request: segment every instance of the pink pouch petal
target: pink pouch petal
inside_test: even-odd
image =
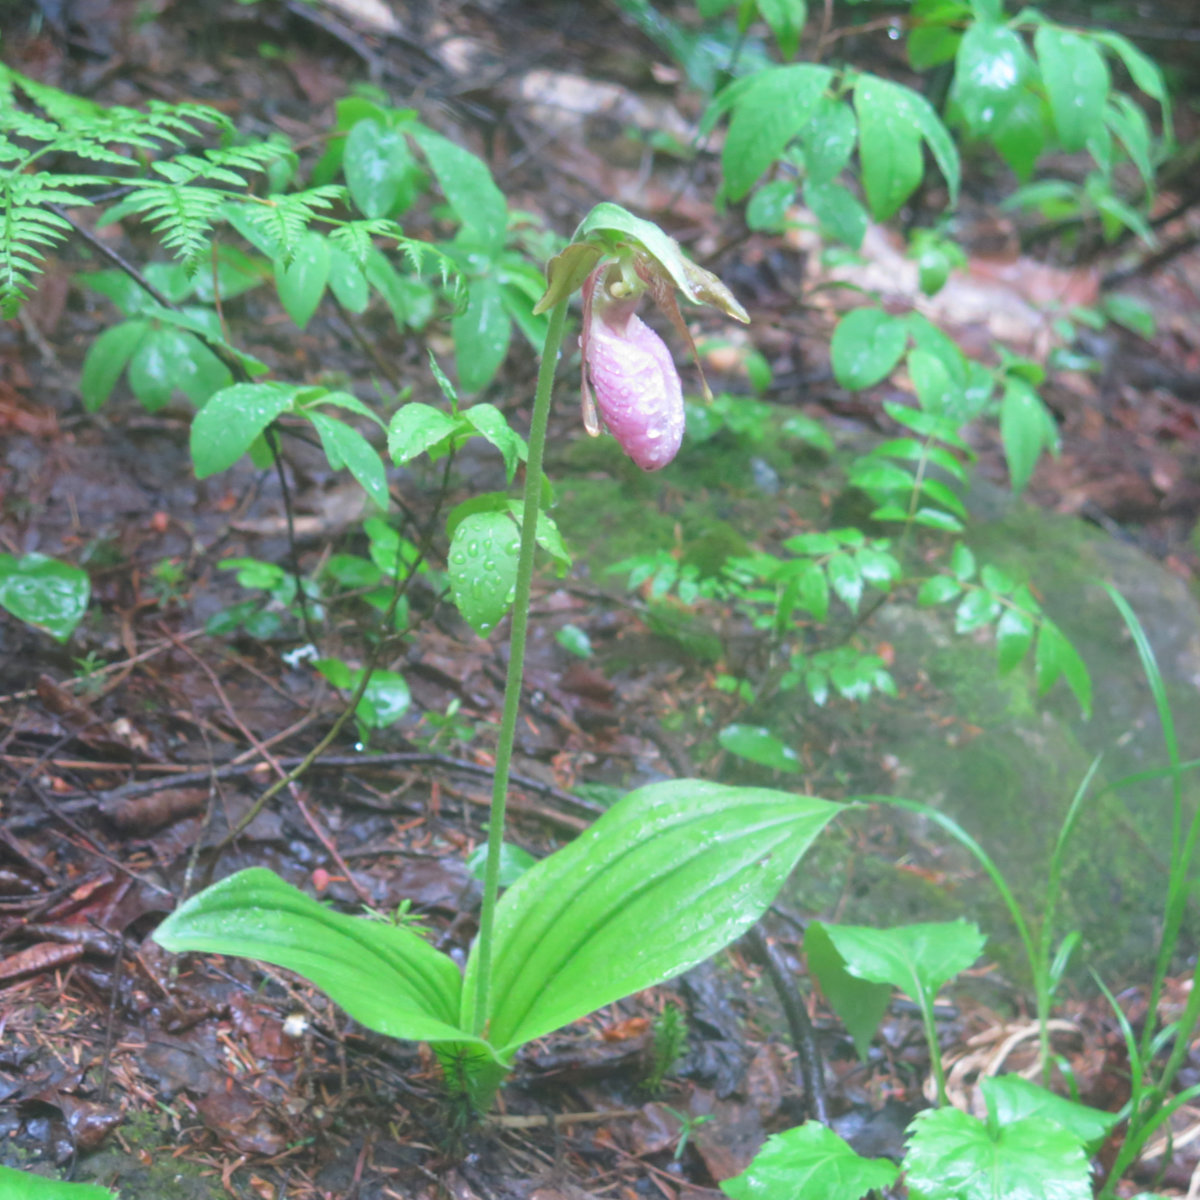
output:
[[[597,313],[590,325],[586,356],[587,366],[598,409],[606,425],[635,464],[647,471],[663,468],[673,460],[681,445],[685,422],[681,382],[670,352],[659,336],[635,315],[630,313],[622,333]]]

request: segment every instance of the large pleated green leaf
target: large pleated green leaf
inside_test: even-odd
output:
[[[472,1042],[457,1026],[462,979],[457,965],[411,930],[401,926],[338,914],[290,885],[267,869],[253,868],[235,874],[202,891],[178,908],[154,933],[155,940],[171,952],[204,951],[256,959],[294,971],[319,987],[361,1024],[382,1033],[410,1040]]]
[[[490,1042],[502,1056],[615,1000],[664,981],[700,963],[749,928],[765,911],[805,850],[839,807],[826,801],[767,789],[731,787],[684,779],[647,786],[623,798],[578,839],[528,870],[501,898],[496,914],[492,983],[485,1029]],[[477,953],[467,962],[462,1028],[473,1028]]]

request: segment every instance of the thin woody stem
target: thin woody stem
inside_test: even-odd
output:
[[[510,637],[510,651],[504,701],[497,748],[479,935],[475,950],[478,956],[472,1033],[485,1037],[491,988],[493,932],[511,760],[519,709],[543,473],[542,462],[557,358],[562,339],[569,300],[565,297],[551,310],[537,382],[528,447],[518,565]]]

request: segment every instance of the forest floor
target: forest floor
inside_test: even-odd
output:
[[[366,1032],[297,978],[244,960],[169,956],[147,936],[180,895],[243,866],[263,865],[341,905],[390,912],[407,900],[447,947],[469,945],[478,888],[464,860],[482,840],[507,644],[475,637],[433,595],[414,594],[415,628],[394,661],[413,692],[410,717],[360,750],[352,733],[227,843],[267,781],[307,753],[342,709],[342,698],[291,652],[304,640],[291,628],[265,638],[209,635],[207,622],[247,596],[222,560],[289,561],[287,518],[276,478],[246,465],[199,484],[192,475],[183,403],[147,414],[123,390],[96,416],[82,412],[77,379],[84,352],[114,313],[79,281],[96,265],[76,247],[55,260],[20,318],[0,326],[0,541],[7,553],[45,552],[87,565],[93,589],[92,611],[68,647],[0,617],[0,942],[0,1162],[48,1167],[117,1186],[125,1197],[379,1200],[417,1196],[562,1198],[709,1195],[746,1165],[767,1135],[803,1120],[807,1110],[779,1001],[750,945],[527,1047],[495,1118],[461,1136],[449,1129],[430,1054]],[[218,106],[240,126],[319,145],[338,99],[368,81],[486,158],[514,208],[536,213],[564,234],[599,200],[612,199],[664,224],[698,259],[718,269],[756,317],[749,336],[773,369],[764,398],[827,422],[838,436],[877,432],[878,403],[840,391],[829,373],[827,344],[836,311],[805,243],[746,238],[711,205],[716,172],[711,151],[684,160],[654,150],[663,134],[687,142],[700,110],[673,63],[614,4],[485,2],[405,5],[391,31],[368,4],[313,8],[297,0],[197,5],[168,0],[79,0],[8,5],[2,54],[20,72],[107,103],[194,99]],[[974,297],[974,313],[946,313],[967,350],[1000,336],[1015,350],[1044,358],[1054,338],[1050,308],[1091,303],[1118,278],[1158,315],[1151,339],[1109,325],[1078,348],[1097,368],[1058,371],[1044,393],[1063,427],[1063,455],[1039,467],[1030,498],[1132,541],[1193,587],[1200,576],[1200,213],[1193,207],[1162,227],[1159,255],[1127,243],[1072,256],[997,211],[998,186],[982,170],[968,184],[961,238],[972,254],[957,300]],[[736,764],[692,746],[663,715],[704,705],[712,669],[647,636],[637,599],[579,568],[568,579],[540,579],[512,806],[513,838],[539,856],[602,812],[603,790],[685,773],[732,779]],[[252,301],[232,318],[245,345],[287,379],[341,378],[367,396],[376,377],[435,402],[426,346],[449,358],[449,333],[403,337],[383,314],[322,311],[301,335]],[[806,997],[821,1040],[834,1125],[864,1153],[898,1154],[928,1068],[916,1012],[895,1003],[865,1065],[819,999]],[[289,463],[296,544],[305,570],[349,545],[361,507],[360,490],[300,451]],[[1075,1000],[1061,1045],[1088,1102],[1116,1109],[1126,1096],[1119,1026],[1100,998]],[[997,1044],[1030,1019],[1018,990],[1006,1012],[964,993],[942,1012],[942,1043],[963,1071],[997,1066]],[[464,462],[445,487],[412,471],[398,480],[411,521],[425,529],[495,468]],[[651,1090],[654,1027],[672,1004],[687,1013],[688,1051]],[[531,397],[535,357],[514,351],[488,396],[520,422]],[[566,653],[554,634],[569,623],[598,645],[635,647],[613,671]],[[765,922],[772,945],[797,969],[803,924],[784,906]],[[550,474],[581,434],[573,402],[557,404],[552,424]],[[1182,1196],[1196,1167],[1196,1143],[1178,1148],[1157,1187]],[[853,50],[879,72],[906,76],[898,49],[864,35]],[[360,611],[331,618],[326,643],[355,653]],[[873,228],[863,255],[886,274],[902,252]],[[713,383],[746,392],[735,361],[708,355]],[[998,444],[980,444],[984,477],[1005,478]],[[1195,1052],[1180,1082],[1200,1080]],[[1164,26],[1189,8],[1162,5]]]

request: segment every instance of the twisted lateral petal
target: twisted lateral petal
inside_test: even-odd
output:
[[[635,464],[647,472],[667,466],[679,452],[685,424],[681,382],[668,348],[657,334],[623,306],[614,304],[608,313],[595,312],[590,323],[585,352],[587,369],[599,412],[606,426]],[[609,322],[611,317],[624,322],[624,327]]]

